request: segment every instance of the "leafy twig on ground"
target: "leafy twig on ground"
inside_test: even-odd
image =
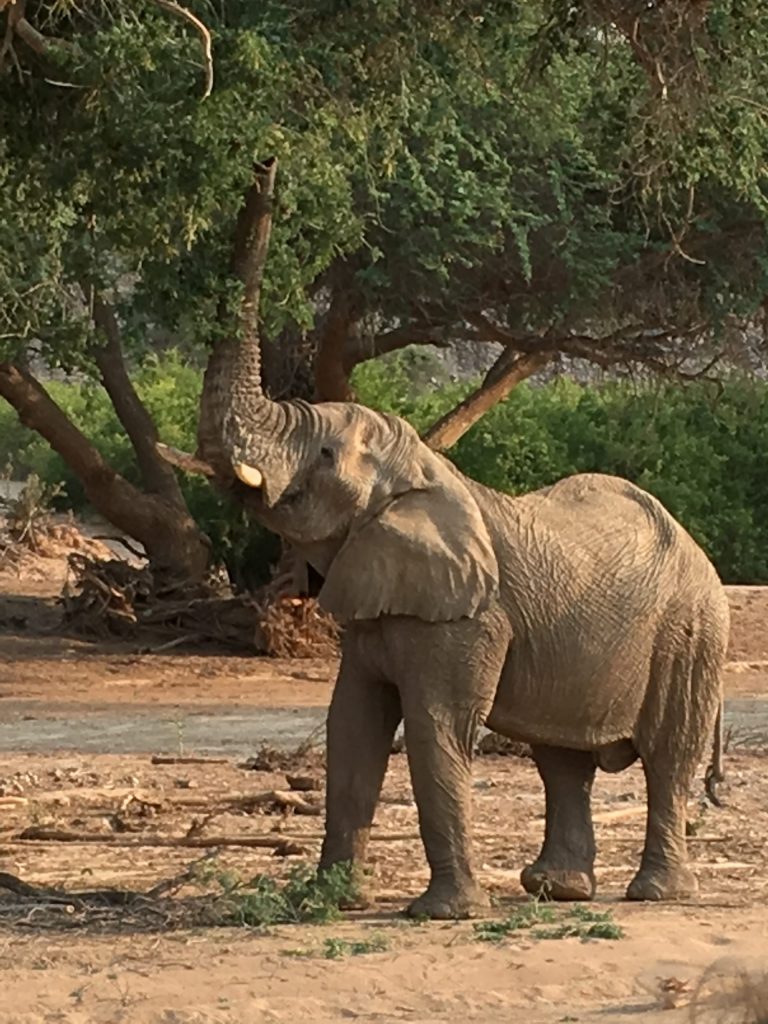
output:
[[[349,865],[340,864],[320,874],[305,866],[296,867],[282,887],[274,879],[260,874],[246,882],[237,873],[219,870],[214,864],[200,872],[198,878],[202,884],[214,883],[219,887],[221,895],[220,909],[222,914],[222,923],[238,923],[254,927],[264,927],[277,924],[298,923],[324,923],[338,919],[340,905],[354,900],[358,896]]]
[[[475,936],[478,941],[499,942],[517,931],[529,931],[534,939],[559,939],[573,937],[583,939],[618,939],[623,937],[624,931],[613,919],[610,911],[601,912],[577,905],[563,915],[559,914],[551,904],[546,904],[539,900],[534,900],[517,909],[504,920],[482,921],[474,925]]]

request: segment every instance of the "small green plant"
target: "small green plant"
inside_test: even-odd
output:
[[[177,717],[174,721],[176,736],[177,756],[182,757],[185,755],[185,745],[184,741],[185,731],[185,724],[182,718]]]
[[[528,930],[539,924],[553,924],[556,920],[554,909],[540,900],[536,899],[521,906],[505,919],[493,921],[482,921],[473,925],[477,941],[499,942],[513,932]]]
[[[541,939],[557,939],[575,937],[585,940],[590,939],[621,939],[624,934],[623,930],[613,919],[610,911],[602,912],[592,911],[585,907],[576,906],[567,914],[565,919],[552,928],[546,928],[538,929],[533,932],[534,937]]]
[[[369,939],[347,940],[337,937],[330,937],[325,939],[320,950],[296,948],[283,950],[283,955],[296,958],[308,958],[319,955],[327,959],[338,959],[348,956],[356,956],[385,951],[389,948],[389,943],[386,937],[376,934]]]
[[[366,940],[346,940],[335,937],[325,939],[322,949],[323,956],[327,959],[337,959],[347,956],[357,956],[386,951],[388,947],[388,942],[384,936],[376,935]]]
[[[623,937],[624,931],[613,919],[610,911],[600,912],[579,906],[574,907],[563,917],[559,917],[553,906],[534,900],[518,909],[507,918],[499,921],[483,921],[474,925],[476,940],[498,943],[511,934],[520,931],[530,931],[533,938],[542,940],[575,937],[582,939],[618,939]]]
[[[284,886],[266,875],[258,875],[245,882],[236,872],[223,870],[214,862],[204,864],[196,876],[199,883],[216,886],[219,915],[222,923],[237,923],[251,927],[267,927],[278,924],[297,923],[327,923],[338,919],[340,904],[353,901],[358,896],[349,865],[339,864],[320,874],[305,865],[294,868]]]

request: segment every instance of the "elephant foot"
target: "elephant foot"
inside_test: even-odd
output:
[[[440,920],[455,920],[483,916],[491,907],[490,897],[476,882],[458,883],[437,881],[431,883],[425,892],[409,905],[406,912],[408,916],[416,918],[426,918]]]
[[[698,893],[698,882],[694,873],[687,865],[677,865],[672,867],[652,868],[641,868],[628,887],[626,894],[627,900],[640,901],[672,901],[695,897]]]
[[[540,896],[546,899],[561,901],[588,901],[593,898],[596,886],[594,875],[591,871],[547,867],[544,863],[538,861],[525,867],[521,874],[521,885],[531,896]]]

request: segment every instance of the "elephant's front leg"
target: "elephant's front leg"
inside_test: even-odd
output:
[[[363,869],[370,830],[385,774],[395,732],[401,719],[400,697],[396,688],[380,680],[353,650],[345,650],[332,699],[327,722],[327,769],[326,828],[319,870],[326,870],[339,862],[352,865],[353,879],[359,896],[354,905],[360,906],[366,903]]]
[[[484,722],[491,706],[508,646],[509,628],[505,618],[489,612],[479,619],[434,625],[406,619],[392,625],[387,638],[389,651],[397,652],[398,676],[404,715],[406,746],[421,834],[432,876],[427,891],[410,905],[409,914],[447,920],[474,916],[489,908],[489,899],[477,881],[473,868],[471,826],[471,761],[477,727]]]

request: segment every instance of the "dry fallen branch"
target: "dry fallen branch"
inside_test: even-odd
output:
[[[135,567],[118,559],[96,560],[75,552],[69,558],[69,577],[61,598],[65,622],[76,633],[90,637],[153,638],[153,644],[141,644],[143,653],[158,653],[188,642],[211,642],[234,649],[287,658],[334,657],[338,652],[338,627],[332,618],[320,609],[315,598],[282,597],[271,584],[256,594],[233,594],[224,585],[211,583],[193,584],[156,578],[149,566]]]
[[[477,753],[481,755],[497,755],[515,757],[526,759],[532,758],[532,752],[529,744],[514,740],[494,732],[490,732],[481,738],[477,745]]]
[[[299,766],[309,771],[322,771],[325,767],[324,751],[317,746],[325,734],[325,723],[322,723],[311,731],[294,749],[279,749],[263,743],[256,754],[239,765],[241,769],[261,772],[294,772]]]
[[[139,898],[140,894],[131,891],[115,890],[91,890],[70,892],[66,893],[53,888],[32,886],[12,874],[0,872],[0,888],[28,899],[41,900],[47,903],[56,903],[68,905],[94,903],[106,906],[123,906]]]
[[[261,807],[269,810],[292,811],[301,815],[317,816],[322,814],[322,808],[318,805],[309,802],[298,792],[279,790],[268,790],[253,794],[225,796],[215,799],[204,797],[175,797],[172,802],[174,806],[192,808],[226,807],[249,812]]]
[[[290,789],[299,792],[319,791],[322,787],[320,780],[312,776],[305,776],[293,775],[287,774],[286,779],[289,785]]]
[[[212,853],[207,853],[176,876],[161,881],[146,892],[112,889],[90,890],[69,892],[53,888],[32,885],[12,874],[0,873],[0,925],[13,928],[31,927],[36,929],[86,927],[141,930],[210,923],[215,920],[215,902],[208,898],[171,899],[168,894],[197,879],[199,865],[211,859]],[[15,899],[6,899],[2,891],[13,893]]]
[[[330,658],[338,656],[339,630],[335,620],[320,608],[316,600],[312,598],[283,597],[272,600],[268,598],[260,604],[260,632],[263,639],[263,649],[276,657],[291,658],[307,658],[311,657]]]
[[[622,820],[629,818],[645,816],[647,812],[646,805],[644,803],[637,805],[633,805],[628,807],[604,811],[593,814],[593,822],[597,824],[604,824],[615,821]]]

